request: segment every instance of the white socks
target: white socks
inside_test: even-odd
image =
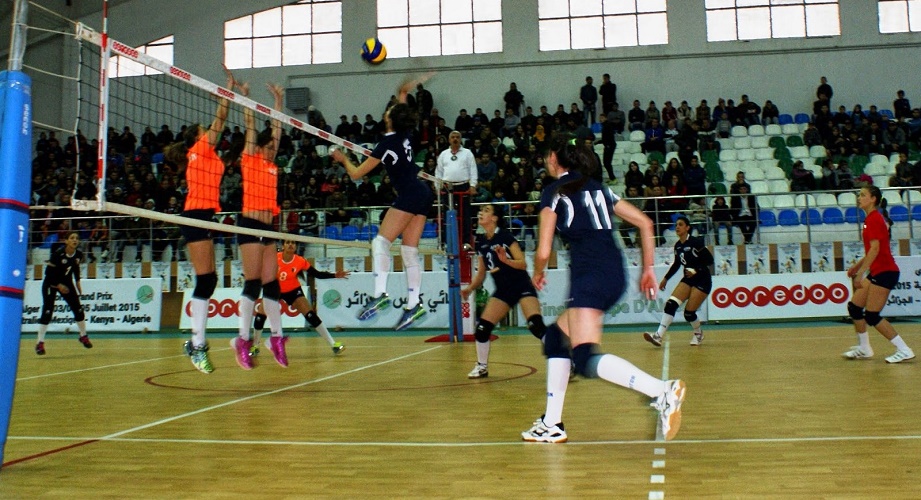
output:
[[[657,335],[660,337],[663,336],[673,321],[674,317],[673,315],[663,314],[660,324],[657,331]],[[699,328],[699,322],[698,325]]]
[[[562,421],[562,412],[569,380],[572,364],[571,360],[566,358],[547,358],[547,365],[548,369],[547,376],[547,404],[543,422],[550,426],[558,424]]]
[[[660,396],[665,390],[666,382],[651,376],[624,359],[611,354],[604,354],[599,361],[597,368],[598,377],[621,386],[635,390],[644,394],[651,398]]]
[[[38,329],[37,338],[37,342],[44,342],[46,333],[48,328],[48,325],[39,324]]]
[[[488,359],[490,350],[491,342],[489,341],[485,342],[481,342],[477,341],[476,343],[477,360],[479,364],[484,366],[488,364]]]
[[[866,350],[870,349],[869,337],[868,332],[863,332],[858,334],[857,332],[858,344],[862,349]]]
[[[280,304],[277,300],[267,299],[263,296],[263,309],[268,319],[272,336],[282,336],[281,313],[281,309]]]
[[[390,271],[392,260],[390,252],[392,243],[382,236],[378,235],[373,239],[371,244],[372,252],[372,268],[374,279],[374,297],[378,297],[382,294],[387,292],[387,280]]]
[[[253,300],[242,295],[239,302],[239,313],[240,317],[239,328],[239,337],[245,340],[250,340],[250,329],[252,325],[254,306],[255,304]]]
[[[206,342],[206,336],[205,332],[208,316],[209,299],[193,298],[190,302],[192,327],[192,341],[193,347],[202,347]]]
[[[419,263],[418,248],[404,245],[401,248],[401,255],[403,262],[403,266],[407,281],[407,301],[406,308],[411,309],[419,304],[421,281],[421,267]]]

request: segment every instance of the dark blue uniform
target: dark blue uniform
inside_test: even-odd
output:
[[[576,179],[577,173],[568,173],[552,183],[542,191],[540,208],[549,207],[557,214],[556,229],[570,244],[570,289],[567,307],[582,307],[606,311],[613,306],[625,290],[625,272],[622,253],[614,242],[613,229],[614,222],[613,205],[620,199],[610,189],[593,179],[588,179],[581,190],[569,197],[558,193],[561,185]]]
[[[46,325],[50,324],[54,307],[54,302],[59,291],[57,287],[62,284],[68,288],[68,292],[61,294],[75,316],[75,321],[84,321],[85,315],[74,282],[80,280],[80,265],[84,257],[82,251],[78,250],[72,255],[66,254],[66,245],[61,244],[52,250],[48,264],[45,268],[42,286],[43,303],[42,312],[38,324]]]
[[[497,229],[492,238],[488,239],[485,234],[476,234],[475,247],[477,252],[482,258],[485,263],[486,271],[492,275],[496,288],[492,296],[513,307],[524,297],[537,297],[537,292],[532,283],[527,271],[514,268],[500,261],[496,252],[497,248],[504,247],[507,255],[511,256],[510,247],[518,241],[507,231],[502,229]]]
[[[689,237],[684,243],[680,241],[676,242],[674,247],[675,259],[665,276],[666,281],[672,277],[683,265],[686,270],[693,269],[696,273],[689,277],[684,277],[681,281],[693,288],[697,288],[705,293],[709,294],[712,287],[712,280],[709,267],[714,261],[713,257],[700,237]]]
[[[430,187],[417,177],[420,168],[413,161],[413,154],[409,133],[397,133],[393,132],[385,135],[372,152],[370,156],[379,159],[385,168],[397,193],[397,197],[391,206],[403,211],[418,215],[428,215],[434,200],[434,195]]]

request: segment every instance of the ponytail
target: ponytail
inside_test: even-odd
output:
[[[557,163],[571,173],[575,173],[570,180],[562,184],[557,191],[561,194],[569,196],[581,190],[588,179],[592,177],[599,168],[596,156],[592,150],[583,144],[580,144],[574,135],[562,133],[554,133],[549,142],[548,152],[556,154]]]
[[[891,229],[894,223],[890,217],[887,208],[888,202],[885,198],[881,198],[879,206],[879,210],[883,217],[886,222],[889,234],[891,240]]]

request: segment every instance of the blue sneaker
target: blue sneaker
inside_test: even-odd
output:
[[[390,299],[386,292],[377,297],[370,299],[368,303],[359,311],[358,319],[362,321],[368,320],[372,318],[381,310],[390,305]]]
[[[410,309],[403,309],[402,317],[395,327],[395,331],[400,331],[405,329],[412,325],[414,321],[420,318],[426,314],[426,312],[421,303]]]

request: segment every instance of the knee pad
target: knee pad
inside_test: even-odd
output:
[[[82,305],[78,307],[73,311],[74,317],[76,322],[84,321],[85,319],[85,314],[83,306]]]
[[[378,235],[372,240],[371,246],[373,255],[377,255],[382,254],[389,255],[392,243],[382,236]]]
[[[678,309],[680,305],[680,301],[673,296],[666,301],[664,308],[664,313],[671,316],[674,316]]]
[[[546,332],[544,338],[544,353],[547,358],[556,358],[571,359],[569,347],[569,343],[559,326],[555,323],[546,328]]]
[[[279,301],[281,293],[279,284],[277,280],[274,280],[270,282],[262,285],[262,290],[264,299]]]
[[[881,316],[879,311],[865,311],[865,319],[867,324],[874,327],[880,323],[883,319]]]
[[[475,331],[475,338],[476,342],[482,343],[486,343],[490,341],[491,333],[495,326],[494,324],[481,318],[478,320]]]
[[[588,378],[597,378],[597,366],[601,356],[597,352],[597,344],[587,343],[574,347],[572,356],[576,373]]]
[[[696,311],[691,311],[685,310],[684,313],[684,317],[686,321],[691,322],[696,321],[698,318]]]
[[[400,246],[400,253],[402,258],[403,264],[404,269],[412,267],[419,267],[419,252],[417,247],[413,247],[405,245]]]
[[[254,314],[254,322],[253,327],[258,330],[263,329],[268,316],[264,314]]]
[[[860,320],[864,319],[864,309],[860,307],[849,301],[847,305],[848,312],[850,316],[853,320]]]
[[[305,314],[305,318],[310,325],[315,328],[319,326],[323,322],[317,315],[314,311],[310,311]]]
[[[216,287],[217,281],[218,279],[216,273],[213,272],[208,274],[197,275],[195,287],[193,291],[193,298],[196,298],[205,300],[211,298]]]
[[[257,279],[252,280],[246,280],[244,283],[242,294],[245,297],[255,302],[259,298],[262,287],[261,280]]]
[[[544,323],[541,315],[537,314],[531,316],[527,319],[528,329],[535,337],[539,339],[543,339],[546,331],[546,327]]]

